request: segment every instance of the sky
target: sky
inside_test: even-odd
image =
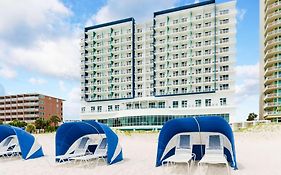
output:
[[[84,27],[128,17],[134,17],[137,22],[143,22],[152,19],[153,12],[192,3],[194,3],[194,0],[90,0],[48,0],[48,4],[43,0],[27,0],[23,1],[13,0],[0,0],[0,95],[16,94],[23,93],[40,93],[61,98],[65,100],[64,105],[64,117],[67,119],[79,118],[80,104],[80,56],[79,43]],[[237,0],[237,40],[236,75],[236,97],[237,111],[233,121],[241,121],[245,120],[250,112],[258,113],[259,81],[259,2],[255,1]],[[217,3],[226,2],[230,0],[217,0]]]

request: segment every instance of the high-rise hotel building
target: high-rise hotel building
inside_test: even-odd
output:
[[[260,0],[260,7],[261,41],[261,62],[260,60],[261,68],[261,82],[260,111],[260,117],[266,119],[277,122],[281,122],[281,0]]]
[[[207,1],[166,10],[155,12],[150,23],[137,24],[133,17],[85,28],[85,32],[81,42],[82,57],[81,62],[81,79],[82,101],[81,114],[82,120],[95,119],[110,126],[125,129],[135,129],[140,128],[144,129],[159,128],[167,121],[173,118],[180,117],[205,116],[223,116],[227,121],[234,116],[235,107],[234,100],[234,68],[236,53],[236,1],[231,1],[217,5],[214,0]]]

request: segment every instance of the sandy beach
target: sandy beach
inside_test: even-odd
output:
[[[155,165],[158,133],[148,133],[118,134],[123,148],[124,161],[110,166],[106,165],[104,162],[100,162],[97,166],[95,161],[91,162],[90,166],[81,165],[72,163],[61,165],[53,164],[55,145],[54,143],[55,133],[50,134],[42,134],[34,135],[42,145],[46,157],[26,161],[19,158],[4,159],[0,159],[0,175],[26,175],[30,174],[35,175],[47,175],[51,174],[84,175],[96,174],[107,175],[144,175],[187,174],[186,165],[179,165],[172,167],[160,167],[156,168]],[[231,170],[231,174],[236,175],[262,175],[266,174],[271,175],[280,175],[281,155],[281,125],[266,125],[268,126],[257,127],[239,132],[235,132],[236,151],[239,170]],[[222,166],[207,166],[205,170],[204,174],[213,175],[226,174],[226,169]],[[191,174],[200,174],[196,164],[192,168]]]

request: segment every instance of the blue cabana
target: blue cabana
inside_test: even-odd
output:
[[[34,136],[22,129],[17,127],[6,125],[0,125],[0,143],[9,137],[13,137],[16,138],[16,141],[20,149],[20,153],[23,159],[27,160],[28,159],[32,159],[44,156],[42,148],[42,146],[38,144],[39,143],[35,140]]]
[[[192,136],[193,151],[192,152],[196,154],[196,159],[199,160],[203,157],[207,139],[209,135],[211,135],[215,133],[221,135],[223,139],[224,153],[227,157],[227,159],[231,166],[235,169],[237,169],[236,156],[235,149],[233,132],[230,126],[223,118],[210,116],[211,117],[203,117],[183,118],[171,120],[165,123],[165,124],[161,130],[159,137],[157,153],[156,166],[162,165],[162,161],[175,154],[175,140],[178,134],[187,133]]]
[[[95,146],[96,144],[96,140],[99,140],[101,138],[106,138],[107,146],[107,163],[109,164],[113,164],[122,160],[123,160],[122,149],[119,143],[118,136],[107,126],[98,122],[94,121],[82,121],[80,122],[75,122],[65,123],[58,128],[56,135],[56,156],[60,156],[64,155],[68,152],[72,152],[75,151],[75,146],[73,149],[73,146],[77,141],[78,140],[86,136],[90,139],[90,143],[88,146],[88,150],[94,153],[96,148]]]

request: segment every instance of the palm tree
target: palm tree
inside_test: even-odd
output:
[[[56,127],[57,127],[59,122],[61,122],[61,119],[55,115],[54,115],[50,118],[50,122]]]
[[[254,113],[250,113],[248,116],[247,121],[254,121],[257,117],[258,115]]]
[[[46,122],[44,118],[38,118],[37,120],[36,118],[35,125],[37,129],[45,129],[46,125]]]

